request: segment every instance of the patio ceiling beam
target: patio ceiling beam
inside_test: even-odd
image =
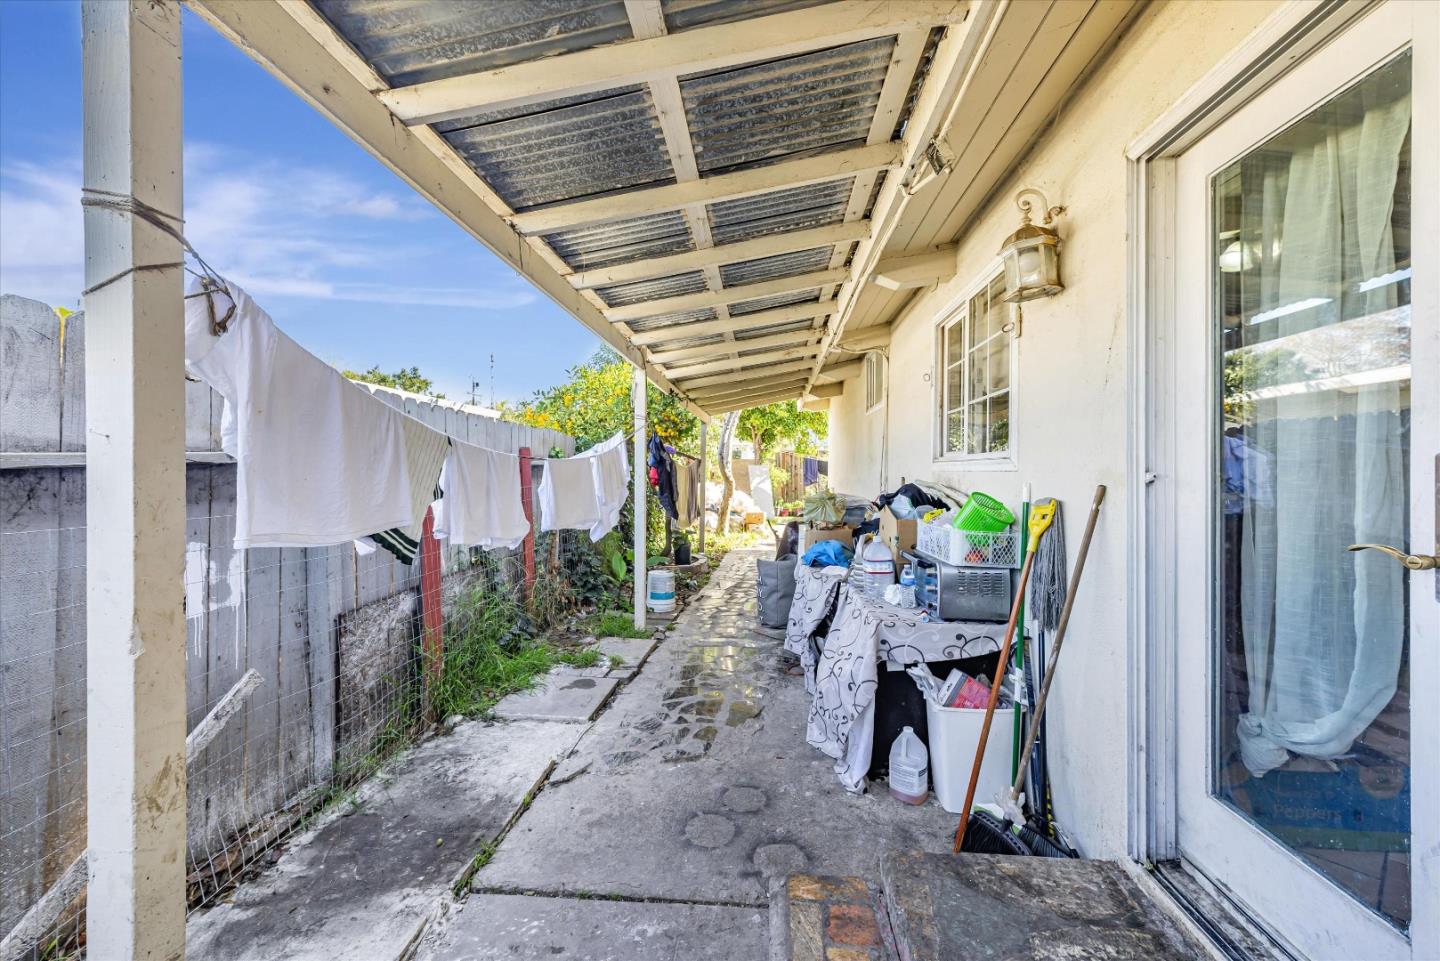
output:
[[[850,274],[845,268],[823,270],[713,291],[707,291],[648,301],[603,310],[604,315],[613,322],[634,320],[643,318],[737,303],[754,299],[808,290],[830,283],[843,282]]]
[[[673,380],[684,381],[697,375],[730,369],[749,364],[813,357],[818,349],[816,343],[773,349],[740,357],[727,357],[719,359],[689,363],[678,367],[666,366],[667,375]],[[743,342],[736,342],[731,349],[748,349]]]
[[[795,389],[803,389],[805,377],[783,375],[770,382],[757,382],[740,387],[720,388],[708,393],[695,392],[697,401],[703,405],[728,402],[748,395],[753,396],[759,393]],[[821,384],[815,386],[813,396],[827,398],[840,395],[844,388],[844,384]]]
[[[888,175],[871,211],[872,236],[858,243],[851,266],[855,279],[836,295],[840,308],[829,327],[811,377],[812,385],[820,375],[833,347],[842,334],[865,280],[871,275],[893,233],[908,202],[920,185],[932,175],[943,176],[944,170],[933,170],[928,150],[931,144],[942,138],[951,121],[966,100],[965,92],[976,72],[1005,4],[975,4],[963,23],[950,25],[936,46],[925,81],[914,100],[905,131],[904,154],[900,170]]]
[[[811,343],[819,339],[820,331],[810,328],[747,339],[651,353],[650,358],[651,362],[668,368],[678,366],[681,362],[702,360],[721,355],[733,353],[737,350],[746,350]]]
[[[888,325],[882,326],[877,325],[857,331],[841,339],[835,349],[861,352],[889,346],[893,329]]]
[[[872,281],[878,286],[894,291],[931,286],[954,276],[958,269],[958,247],[954,244],[948,244],[930,250],[912,251],[886,257],[878,261],[871,276]]]
[[[686,390],[719,384],[732,383],[740,383],[782,373],[791,373],[795,371],[802,370],[811,365],[809,359],[789,362],[768,364],[761,367],[687,379],[683,385]],[[758,363],[766,364],[763,360]]]
[[[831,366],[822,370],[819,376],[832,380],[843,380],[859,374],[863,366],[863,360],[855,360]]]
[[[738,332],[756,328],[795,322],[801,320],[824,317],[834,309],[834,301],[822,301],[815,303],[805,303],[733,316],[726,320],[701,321],[662,327],[632,334],[633,342],[638,345],[647,346],[734,330]]]
[[[848,245],[869,236],[869,222],[857,220],[851,222],[764,236],[750,240],[661,257],[650,258],[593,270],[575,272],[567,278],[575,288],[588,289],[666,276],[763,257],[832,245]]]
[[[376,92],[378,100],[406,125],[423,125],[487,110],[517,106],[649,82],[656,78],[707,73],[744,64],[776,59],[920,28],[960,22],[971,4],[966,0],[841,0],[822,9],[803,9],[596,47],[552,57]]]
[[[754,395],[741,397],[715,405],[706,405],[708,410],[712,413],[724,413],[734,410],[742,410],[747,408],[764,406],[774,403],[790,400],[799,400],[807,395],[804,390],[803,385]]]
[[[538,235],[634,218],[696,205],[738,199],[775,190],[797,187],[865,172],[896,168],[903,160],[903,143],[884,143],[830,151],[797,159],[709,176],[701,179],[633,190],[627,192],[556,204],[509,217],[515,229],[525,235]]]
[[[299,0],[188,0],[187,5],[233,44],[257,62],[398,175],[404,181],[632,363],[645,364],[643,353],[627,339],[627,330],[602,316],[598,299],[590,291],[576,291],[563,276],[571,270],[540,239],[520,237],[506,220],[513,212],[437,132],[428,127],[403,127],[375,95],[386,83],[309,3]],[[670,392],[672,385],[651,365],[645,370],[660,389]],[[692,412],[704,416],[704,412],[686,400]]]

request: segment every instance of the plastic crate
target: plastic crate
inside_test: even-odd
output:
[[[947,524],[935,524],[919,523],[917,527],[916,547],[920,552],[949,564],[960,566],[1017,568],[1021,566],[1022,556],[1021,535],[1017,532],[979,533],[958,530]]]

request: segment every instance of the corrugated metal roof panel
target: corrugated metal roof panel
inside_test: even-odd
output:
[[[661,0],[662,9],[668,31],[675,32],[698,26],[731,22],[815,5],[829,0]]]
[[[645,86],[635,86],[527,106],[518,116],[513,110],[478,114],[434,125],[513,210],[525,210],[552,203],[673,180],[673,173],[650,92]]]
[[[706,289],[706,280],[702,271],[693,272],[611,286],[597,289],[595,293],[610,307],[620,307],[658,299],[701,292]]]
[[[430,0],[421,4],[405,0],[311,0],[312,4],[392,86],[402,86],[465,74],[633,38],[623,0],[527,0],[523,2],[477,2],[473,0]]]
[[[720,268],[721,281],[726,288],[827,269],[834,245],[820,247],[797,251],[725,265]]]
[[[684,215],[676,210],[652,215],[548,234],[541,238],[574,270],[593,269],[631,261],[694,250],[694,242]]]
[[[843,221],[854,178],[848,177],[711,204],[707,209],[716,245],[727,244],[766,235],[834,224]]]
[[[895,38],[880,38],[686,79],[680,82],[699,170],[708,173],[731,169],[741,165],[865,141],[889,64]]]
[[[732,316],[740,316],[762,310],[795,304],[819,301],[819,290],[817,288],[806,291],[794,292],[752,299],[731,304],[728,311]]]
[[[685,349],[696,347],[709,346],[723,342],[726,337],[722,334],[709,334],[700,336],[663,341],[663,349],[667,351]],[[652,349],[657,350],[661,349],[658,345]]]
[[[639,319],[626,322],[630,329],[636,332],[642,332],[674,327],[681,328],[688,323],[715,320],[717,315],[713,308],[704,308],[697,310],[678,312]],[[677,330],[676,336],[683,336],[683,330]]]

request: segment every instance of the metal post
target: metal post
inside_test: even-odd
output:
[[[642,631],[646,626],[646,504],[647,482],[646,450],[647,438],[647,380],[643,369],[638,367],[634,370],[632,387],[634,468],[633,473],[633,488],[634,626]]]
[[[698,541],[697,551],[702,557],[705,553],[706,522],[705,509],[707,485],[707,466],[708,454],[707,443],[708,423],[702,420],[700,425],[699,442],[701,451],[699,468],[700,474],[700,503]]]
[[[138,216],[89,206],[84,211],[85,287],[106,284],[86,296],[86,415],[88,736],[87,759],[89,877],[87,954],[117,961],[183,958],[185,948],[186,794],[186,643],[183,579],[185,509],[183,271],[155,266],[182,261],[180,243]],[[181,7],[172,0],[86,0],[82,6],[84,185],[141,201],[177,220],[182,214]]]

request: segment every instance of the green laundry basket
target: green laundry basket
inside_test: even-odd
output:
[[[1003,532],[1014,523],[1014,515],[1003,503],[983,492],[972,492],[954,519],[952,526],[967,533],[967,539],[977,547],[987,546],[993,538],[984,535]]]

